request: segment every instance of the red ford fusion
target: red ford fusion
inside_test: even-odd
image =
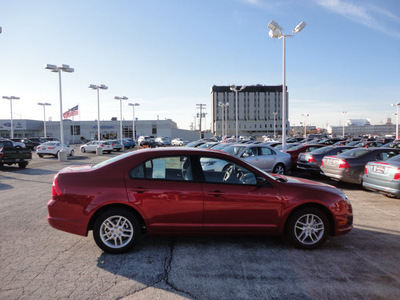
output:
[[[247,234],[288,236],[294,246],[305,249],[313,249],[322,245],[328,236],[339,236],[352,230],[352,207],[346,195],[336,187],[303,179],[266,173],[233,156],[222,152],[190,148],[186,149],[166,148],[141,150],[124,154],[92,166],[72,166],[62,169],[54,178],[52,189],[52,197],[48,204],[48,222],[54,228],[86,237],[91,229],[95,242],[103,251],[114,254],[127,252],[138,243],[143,235],[207,235],[220,234],[224,235]]]

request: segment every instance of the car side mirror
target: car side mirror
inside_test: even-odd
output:
[[[242,157],[245,158],[249,157],[249,154],[248,153],[244,153],[243,152]]]
[[[265,185],[267,181],[264,177],[257,177],[256,182],[257,182],[256,185],[259,186],[265,186]]]

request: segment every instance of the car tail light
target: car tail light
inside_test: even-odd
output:
[[[316,162],[315,158],[311,155],[308,155],[307,159],[308,157],[308,161],[309,163]]]
[[[350,168],[350,166],[346,160],[341,160],[339,165],[339,169],[344,168]]]
[[[365,175],[369,174],[368,173],[368,165],[365,165],[364,172]]]
[[[56,176],[53,181],[52,190],[52,196],[61,196],[62,194],[62,193],[57,180],[57,176]]]
[[[399,180],[400,178],[400,168],[398,168],[397,171],[394,176],[394,180]]]
[[[0,158],[4,158],[5,154],[3,153],[1,153],[0,156]]]
[[[102,147],[104,147],[104,144],[99,145]]]

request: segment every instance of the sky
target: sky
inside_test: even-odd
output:
[[[13,101],[13,118],[43,120],[43,108],[37,102],[47,102],[53,105],[46,107],[46,119],[60,120],[59,75],[44,69],[45,64],[66,64],[75,69],[74,73],[61,73],[63,112],[79,104],[79,115],[76,120],[97,120],[97,91],[88,88],[90,84],[106,84],[110,89],[100,91],[100,120],[120,119],[120,102],[114,96],[127,96],[129,101],[123,101],[122,119],[132,120],[132,107],[127,103],[140,103],[135,109],[135,115],[139,120],[172,119],[183,129],[189,129],[197,112],[195,104],[206,104],[206,123],[209,130],[211,121],[211,86],[216,85],[282,85],[282,40],[269,38],[268,23],[273,20],[280,24],[286,34],[291,34],[296,25],[303,21],[308,25],[295,36],[286,38],[286,82],[289,94],[289,122],[295,127],[305,120],[307,124],[323,128],[327,126],[342,126],[344,119],[369,119],[373,125],[386,123],[388,117],[395,121],[396,108],[390,105],[400,102],[400,1],[396,0],[148,0],[73,0],[65,1],[43,0],[0,0],[0,96],[17,96],[21,99]],[[10,119],[10,100],[0,99],[0,119]]]

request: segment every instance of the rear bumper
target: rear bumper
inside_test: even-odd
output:
[[[363,187],[369,190],[380,192],[384,194],[389,194],[398,197],[400,197],[400,187],[398,182],[385,182],[385,184],[379,184],[379,182],[375,182],[373,183],[368,181],[368,179],[364,179],[363,183]]]

